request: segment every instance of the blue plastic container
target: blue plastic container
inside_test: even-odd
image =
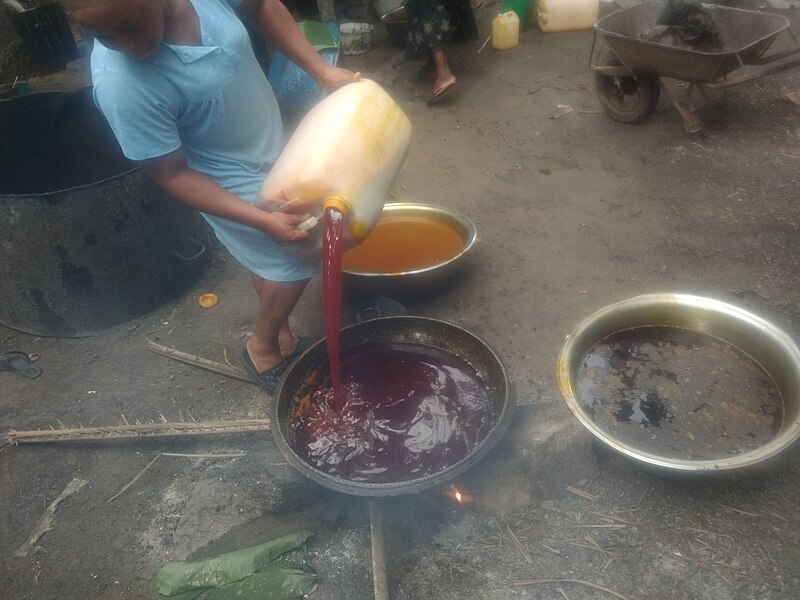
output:
[[[321,89],[314,79],[282,53],[276,52],[272,57],[267,77],[272,87],[283,115],[295,118],[304,114],[317,102],[324,97],[325,91]],[[338,25],[334,22],[328,22],[327,25],[335,44],[335,48],[322,48],[318,50],[323,59],[332,66],[336,66],[338,62],[340,37]]]

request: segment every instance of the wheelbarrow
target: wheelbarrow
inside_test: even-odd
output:
[[[682,117],[687,133],[700,133],[704,127],[696,113],[698,109],[721,99],[721,92],[715,96],[710,92],[755,79],[800,65],[800,46],[791,30],[789,20],[783,16],[708,4],[703,6],[719,32],[719,51],[709,52],[642,38],[657,25],[664,3],[656,1],[650,1],[610,14],[595,22],[590,67],[595,75],[596,93],[605,113],[614,120],[625,123],[639,123],[654,111],[662,91]],[[666,77],[689,83],[685,100],[681,100],[663,84]],[[703,98],[696,104],[692,96],[696,89]]]

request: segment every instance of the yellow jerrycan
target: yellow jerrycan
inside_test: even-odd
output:
[[[492,47],[497,50],[509,50],[519,45],[519,37],[520,21],[518,15],[513,11],[507,11],[497,15],[492,22]]]
[[[309,237],[286,248],[290,251],[308,260],[319,260],[322,254],[323,211],[331,206],[342,212],[344,224],[343,241],[346,249],[359,244],[371,231],[380,217],[392,185],[404,162],[409,149],[412,129],[409,119],[386,91],[373,81],[363,79],[338,89],[316,104],[300,122],[261,187],[258,205],[266,210],[310,213],[313,217],[299,227],[310,231]]]

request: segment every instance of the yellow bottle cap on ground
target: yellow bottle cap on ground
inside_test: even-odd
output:
[[[201,306],[205,308],[211,308],[217,305],[218,301],[218,296],[213,293],[207,293],[200,295],[198,301]]]

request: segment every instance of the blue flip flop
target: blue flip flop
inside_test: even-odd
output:
[[[282,360],[278,364],[271,368],[261,372],[258,371],[250,358],[246,348],[245,348],[240,359],[240,363],[242,367],[248,374],[251,378],[271,395],[273,395],[275,390],[289,366],[291,362],[287,359]]]
[[[284,360],[289,362],[293,362],[295,360],[306,350],[310,347],[311,343],[310,338],[302,336],[298,336],[298,343],[294,351],[288,356]]]

